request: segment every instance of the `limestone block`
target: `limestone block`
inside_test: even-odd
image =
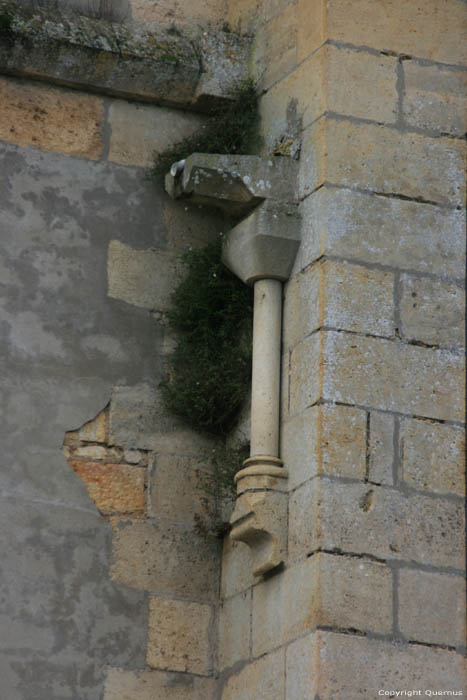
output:
[[[358,629],[384,634],[390,632],[392,627],[392,575],[390,569],[376,562],[336,555],[317,553],[274,577],[260,582],[253,590],[253,613],[252,626],[253,656],[258,656],[292,640],[321,625]],[[369,608],[373,614],[368,615]]]
[[[203,481],[199,471],[207,469],[207,459],[203,461],[201,455],[198,459],[172,454],[157,454],[151,472],[149,487],[148,510],[149,515],[193,524],[195,514],[207,515],[210,498],[203,490]]]
[[[405,275],[402,278],[402,293],[400,305],[401,323],[401,331],[404,337],[410,340],[416,340],[432,345],[438,345],[450,347],[463,347],[465,334],[465,291],[461,286],[438,280],[413,278]]]
[[[411,198],[422,198],[429,201],[462,206],[465,198],[465,145],[462,141],[444,137],[434,138],[413,133],[405,133],[383,126],[356,123],[324,117],[304,131],[299,182],[300,197],[306,196],[325,181],[347,187],[358,187],[377,192],[402,195]]]
[[[319,631],[289,645],[287,652],[286,678],[287,700],[310,700],[318,696],[322,700],[377,698],[380,690],[422,689],[461,691],[465,688],[465,659],[459,654],[447,650],[418,645],[405,645],[334,632]]]
[[[383,122],[393,123],[396,119],[398,98],[396,87],[397,75],[397,58],[381,55],[377,56],[363,52],[350,50],[333,46],[327,46],[321,49],[325,51],[326,61],[324,80],[324,89],[326,93],[326,109],[331,112]]]
[[[120,464],[105,464],[93,462],[86,462],[72,461],[71,465],[75,473],[83,480],[89,495],[95,503],[98,509],[104,514],[118,513],[122,514],[131,513],[139,514],[144,512],[145,506],[145,487],[146,473],[144,469]]]
[[[334,482],[318,477],[299,487],[290,497],[289,514],[289,562],[320,549],[331,550],[336,548],[345,552],[370,555],[383,559],[395,559],[463,569],[464,564],[464,515],[462,498],[455,501],[438,498],[427,497],[418,494],[406,495],[397,490],[368,484],[355,484]],[[310,515],[303,519],[303,513]]]
[[[261,26],[255,36],[253,59],[254,72],[257,82],[263,88],[267,88],[290,72],[296,64],[297,26],[297,13],[295,4],[289,5],[282,12]]]
[[[299,271],[324,254],[339,256],[351,260],[380,264],[459,278],[464,277],[465,241],[465,214],[461,211],[438,208],[432,205],[354,192],[346,189],[328,188],[324,186],[301,203],[302,227],[302,243],[297,255],[295,271]]]
[[[403,116],[407,123],[418,128],[434,130],[443,133],[448,133],[458,136],[463,136],[467,129],[467,75],[463,72],[450,70],[445,66],[421,65],[412,61],[404,61],[403,65],[405,84],[405,93],[403,105]]]
[[[377,335],[393,336],[394,328],[393,275],[387,272],[327,260],[309,268],[295,278],[287,285],[284,306],[284,346],[288,349],[317,329],[323,326]]]
[[[221,696],[221,700],[267,700],[285,700],[285,651],[281,649],[247,665],[236,674],[229,677],[225,683]]]
[[[154,519],[145,521],[123,521],[113,522],[114,528],[113,546],[114,556],[114,563],[111,571],[113,579],[124,585],[157,593],[208,602],[216,599],[218,590],[219,540],[205,536],[201,537],[185,525],[157,521]]]
[[[102,443],[106,442],[107,436],[107,415],[106,411],[102,411],[92,420],[87,422],[79,429],[78,436],[81,441],[97,442]]]
[[[400,573],[399,588],[399,623],[401,631],[405,638],[411,641],[418,641],[437,644],[446,644],[451,646],[465,645],[466,635],[466,609],[465,580],[464,576],[458,576],[406,569],[402,569]]]
[[[311,407],[299,415],[292,418],[282,425],[281,448],[282,458],[289,473],[289,488],[292,489],[316,475],[322,473],[361,479],[365,478],[366,464],[366,412],[352,407],[332,405],[320,405]]]
[[[425,490],[437,493],[452,493],[463,497],[465,492],[464,477],[464,460],[465,434],[462,427],[432,423],[428,421],[404,419],[401,423],[400,437],[401,441],[402,467],[402,479],[410,486],[419,490]]]
[[[147,660],[148,665],[165,670],[186,672],[201,675],[209,675],[212,669],[212,653],[209,636],[213,613],[211,606],[192,602],[155,597],[151,597],[149,601],[149,618]]]
[[[290,354],[289,371],[290,375],[289,382],[289,406],[290,416],[300,413],[313,404],[321,397],[322,377],[322,344],[323,336],[321,332],[312,335],[296,346]]]
[[[326,38],[350,43],[360,46],[368,46],[378,50],[391,50],[395,52],[446,63],[466,65],[467,61],[467,49],[464,42],[466,21],[465,4],[460,0],[450,0],[443,2],[436,0],[428,0],[422,3],[405,3],[401,4],[400,0],[387,0],[383,3],[376,3],[371,0],[330,0],[327,4],[326,29]],[[307,4],[306,0],[301,0],[303,5]]]
[[[155,249],[138,250],[124,244],[117,240],[112,240],[109,245],[107,266],[108,278],[108,296],[139,307],[152,310],[167,311],[170,307],[171,296],[180,279],[180,266],[176,255]]]
[[[230,667],[239,662],[249,658],[250,650],[250,627],[251,605],[251,591],[245,591],[223,602],[219,612],[219,647],[218,651],[219,665],[220,670]]]
[[[297,48],[297,60],[300,63],[327,40],[327,30],[326,26],[327,14],[326,4],[325,0],[316,0],[311,3],[306,0],[299,0],[298,5],[298,25]]]
[[[369,435],[369,481],[378,484],[386,484],[390,485],[394,484],[393,473],[394,435],[395,426],[394,423],[394,416],[389,414],[370,412]]]
[[[251,587],[255,581],[252,570],[252,557],[250,548],[245,543],[232,541],[229,537],[225,537],[223,544],[222,566],[221,579],[221,598],[225,600]]]
[[[108,119],[111,131],[109,152],[108,159],[119,164],[148,167],[153,164],[154,154],[161,152],[200,129],[203,123],[203,118],[197,115],[170,109],[139,104],[122,100],[113,100],[109,108]]]
[[[464,370],[462,357],[448,350],[438,350],[393,342],[383,339],[364,337],[329,331],[323,333],[321,367],[316,368],[312,363],[318,361],[316,348],[318,341],[312,346],[305,341],[296,348],[302,348],[301,353],[297,353],[297,372],[301,367],[304,389],[300,390],[298,404],[301,408],[312,395],[315,399],[321,397],[331,400],[440,419],[463,420],[463,382]],[[313,392],[306,393],[307,386],[313,387]],[[291,356],[294,363],[295,349]]]
[[[116,386],[113,390],[109,418],[110,444],[118,445],[125,448],[153,450],[158,453],[173,454],[175,447],[178,455],[192,455],[199,458],[200,453],[204,453],[212,447],[212,442],[206,438],[189,429],[179,420],[169,414],[162,401],[160,389],[145,383],[131,386]]]
[[[2,77],[0,81],[0,139],[22,146],[31,146],[44,150],[96,160],[100,157],[102,151],[101,134],[101,124],[103,117],[103,99],[75,91],[49,87],[42,84]]]
[[[261,119],[261,135],[266,153],[273,151],[282,137],[291,137],[296,138],[302,125],[308,125],[325,111],[325,91],[323,83],[323,67],[324,55],[319,51],[319,56],[313,57],[297,67],[260,97],[259,104]]]
[[[111,667],[107,672],[104,695],[104,700],[153,700],[157,699],[170,700],[216,700],[216,681],[212,678],[153,670],[130,671]]]

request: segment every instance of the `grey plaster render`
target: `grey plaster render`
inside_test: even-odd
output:
[[[94,162],[0,144],[0,154],[3,170],[0,185],[0,323],[2,331],[1,376],[1,421],[2,467],[0,474],[1,599],[0,648],[2,652],[1,697],[10,700],[101,700],[105,666],[143,668],[146,631],[146,594],[111,581],[109,574],[111,562],[111,529],[90,500],[82,483],[66,463],[60,451],[65,431],[80,427],[106,405],[116,384],[130,388],[145,382],[157,382],[160,376],[162,332],[150,311],[107,297],[107,245],[112,238],[136,249],[164,249],[165,233],[162,221],[162,193],[143,180],[141,170]]]

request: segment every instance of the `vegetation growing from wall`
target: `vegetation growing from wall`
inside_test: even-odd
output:
[[[247,79],[239,84],[230,94],[230,98],[212,110],[207,124],[192,135],[178,142],[163,152],[156,154],[153,167],[150,172],[150,177],[157,180],[164,176],[169,170],[171,165],[193,153],[223,153],[245,155],[250,154],[256,150],[259,142],[259,121],[258,100],[256,88],[252,79]]]
[[[234,446],[221,443],[211,450],[205,457],[202,463],[209,462],[211,466],[211,471],[198,470],[198,487],[202,492],[202,511],[194,514],[195,528],[201,535],[214,535],[220,537],[224,536],[229,529],[228,519],[235,500],[236,492],[236,487],[234,479],[235,474],[241,469],[244,461],[249,455],[249,443],[238,444]]]
[[[211,435],[224,437],[232,427],[249,390],[251,367],[251,323],[253,307],[252,290],[237,279],[221,262],[221,238],[203,248],[189,251],[181,258],[188,273],[175,292],[173,298],[173,307],[169,315],[170,326],[176,332],[178,341],[171,361],[168,378],[162,385],[163,395],[168,408],[195,429]]]

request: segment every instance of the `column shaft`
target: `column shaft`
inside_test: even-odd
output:
[[[251,452],[251,456],[265,455],[275,457],[279,457],[279,421],[280,385],[281,329],[282,282],[272,279],[262,279],[255,282],[254,289],[253,355],[252,368]]]

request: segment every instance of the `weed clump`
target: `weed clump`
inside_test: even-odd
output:
[[[13,15],[10,9],[4,7],[0,9],[0,35],[7,36],[11,36],[13,33]]]
[[[169,325],[177,334],[177,344],[171,360],[168,377],[161,385],[163,397],[168,408],[196,430],[213,435],[224,437],[233,425],[248,392],[250,383],[253,303],[252,290],[237,279],[221,262],[221,239],[201,249],[190,250],[181,258],[188,273],[173,295],[173,307],[169,314]]]
[[[184,158],[192,153],[224,153],[244,155],[250,154],[258,144],[259,118],[257,93],[253,80],[248,79],[238,85],[224,102],[213,109],[206,125],[192,135],[176,143],[171,147],[155,156],[154,164],[149,174],[149,178],[158,180],[168,172],[172,164]]]

